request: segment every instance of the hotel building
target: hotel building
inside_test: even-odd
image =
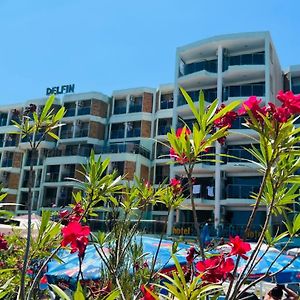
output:
[[[67,112],[62,121],[65,125],[58,129],[59,142],[49,138],[42,142],[36,157],[30,156],[28,141],[10,133],[14,130],[11,121],[14,117],[13,109],[21,111],[31,103],[36,104],[39,111],[43,108],[46,98],[34,99],[21,104],[0,106],[0,179],[8,195],[5,202],[16,203],[15,209],[17,213],[25,213],[28,193],[29,166],[33,159],[34,167],[33,209],[38,212],[43,208],[53,209],[68,205],[72,199],[72,183],[68,177],[80,178],[80,173],[76,172],[86,162],[92,148],[102,158],[110,157],[109,171],[117,169],[120,174],[126,174],[126,180],[133,181],[134,176],[147,180],[156,185],[167,179],[177,176],[185,180],[183,166],[166,164],[170,159],[165,135],[173,128],[181,127],[184,122],[189,125],[194,121],[190,110],[178,87],[186,89],[193,100],[197,102],[200,89],[204,92],[207,106],[218,97],[219,103],[227,104],[236,99],[244,100],[253,95],[262,98],[264,103],[275,101],[277,91],[281,89],[291,90],[295,93],[300,93],[300,65],[292,66],[285,73],[281,67],[269,32],[257,32],[225,35],[210,38],[177,48],[174,83],[161,85],[157,88],[134,88],[115,91],[109,96],[97,92],[57,95],[54,107],[65,106]],[[222,163],[198,163],[194,171],[195,183],[193,187],[197,212],[200,223],[208,222],[224,230],[230,226],[244,226],[250,212],[253,201],[250,197],[252,192],[257,192],[262,178],[254,165],[237,158],[253,159],[245,149],[253,142],[254,132],[243,127],[243,118],[239,117],[234,123],[231,132],[224,145],[217,144],[211,151],[219,155],[223,153],[238,157],[223,159]],[[176,228],[187,228],[192,221],[191,203],[188,197],[180,209],[173,213],[169,219],[168,234],[176,233]],[[167,213],[162,206],[156,205],[145,214],[147,220],[161,221],[166,219]],[[260,225],[265,216],[266,208],[261,205],[254,224]],[[280,222],[274,218],[273,224]],[[190,236],[192,229],[186,231]]]

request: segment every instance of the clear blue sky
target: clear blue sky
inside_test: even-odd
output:
[[[212,1],[194,0],[35,0],[0,0],[0,30],[1,34],[0,59],[0,104],[19,102],[44,96],[46,88],[63,84],[76,83],[75,92],[100,91],[109,95],[113,90],[134,87],[147,86],[156,88],[159,84],[173,82],[174,78],[175,53],[176,47],[215,35],[230,33],[270,30],[283,69],[292,64],[300,64],[300,0],[216,0]]]

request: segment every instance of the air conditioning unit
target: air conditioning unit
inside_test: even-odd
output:
[[[130,98],[130,102],[131,100],[132,102],[136,99],[135,98],[134,96],[130,96],[129,100]]]
[[[84,106],[84,101],[79,101],[78,104],[79,108],[80,107]]]
[[[76,120],[76,125],[79,126],[83,123],[82,122],[81,120]]]

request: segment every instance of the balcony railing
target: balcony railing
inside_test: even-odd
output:
[[[73,131],[71,130],[67,130],[65,131],[61,131],[60,136],[61,140],[62,139],[72,138],[73,136]]]
[[[129,113],[140,112],[142,111],[142,105],[130,105],[129,108]]]
[[[45,181],[48,182],[58,182],[59,174],[58,172],[53,172],[49,174],[48,172],[46,175]]]
[[[78,110],[78,115],[89,115],[91,112],[91,108],[90,106],[88,107],[79,107]]]
[[[121,143],[119,144],[114,144],[106,146],[100,147],[95,148],[95,154],[110,153],[130,153],[139,154],[149,159],[150,159],[150,151],[141,146],[137,144],[131,143]]]
[[[115,106],[114,109],[114,114],[117,114],[115,115],[120,114],[125,114],[126,112],[126,106],[121,106],[119,107]]]
[[[253,193],[258,193],[259,189],[259,185],[244,185],[232,184],[228,184],[226,188],[226,197],[229,198],[248,199],[250,199],[250,195]]]
[[[67,107],[66,112],[64,116],[65,117],[70,117],[75,116],[75,113],[76,109],[74,108],[68,108]]]
[[[217,73],[217,60],[209,60],[211,61],[194,62],[196,63],[186,64],[184,67],[183,73],[181,73],[178,75],[182,76],[197,72],[201,71],[205,71],[213,73]]]
[[[2,162],[2,167],[12,167],[12,164],[13,160],[11,159],[4,159]]]
[[[111,139],[124,138],[125,132],[125,130],[123,129],[119,130],[112,130],[111,133],[110,137]]]
[[[158,127],[158,131],[157,134],[160,135],[165,135],[169,132],[171,131],[171,125],[166,125],[164,126],[158,125],[159,129]]]
[[[257,159],[251,154],[245,150],[243,149],[236,149],[232,148],[234,149],[228,149],[227,154],[231,156],[235,156],[237,158],[231,157],[227,157],[227,162],[239,162],[244,161],[241,159],[246,159],[254,161],[257,161]],[[226,157],[224,157],[223,160],[226,160]],[[246,146],[252,148],[250,147],[252,146],[248,145]]]
[[[7,118],[4,118],[0,119],[0,126],[6,126],[7,124]]]
[[[90,130],[86,129],[82,129],[80,130],[75,132],[75,137],[88,137],[88,131]]]
[[[75,171],[71,172],[67,172],[62,174],[61,176],[61,180],[64,181],[68,181],[68,178],[74,178],[75,176]]]
[[[133,129],[129,131],[128,129],[127,133],[127,137],[140,137],[141,133],[141,128],[133,128]]]
[[[37,163],[38,159],[36,158],[33,159],[29,158],[26,160],[25,166],[30,166],[31,165],[31,161],[33,166],[37,165]]]
[[[166,109],[173,108],[173,99],[172,101],[168,100],[170,101],[161,101],[160,105],[160,109]]]
[[[13,147],[17,145],[17,140],[15,139],[11,139],[13,140],[6,140],[5,143],[5,147]]]

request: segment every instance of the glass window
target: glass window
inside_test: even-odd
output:
[[[252,95],[259,96],[264,96],[265,94],[265,86],[262,84],[256,84],[254,85],[253,86],[253,91]]]
[[[229,58],[229,64],[232,65],[240,65],[240,56],[233,56]]]
[[[241,56],[241,64],[244,65],[251,65],[252,63],[252,54],[245,54]]]
[[[253,54],[253,64],[260,65],[265,63],[265,57],[264,52],[260,53],[257,53]]]
[[[229,97],[239,97],[240,95],[240,86],[230,86],[229,89]]]
[[[252,86],[250,85],[244,85],[242,86],[241,87],[241,96],[251,96],[252,94]]]

